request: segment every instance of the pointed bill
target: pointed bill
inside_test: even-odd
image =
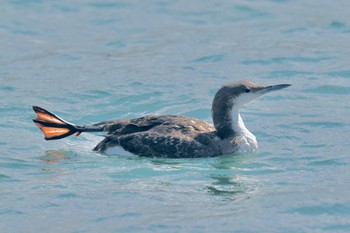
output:
[[[263,94],[270,93],[268,92],[276,91],[281,89],[286,88],[292,85],[290,84],[277,84],[279,85],[274,85],[265,87],[258,91],[258,93]]]

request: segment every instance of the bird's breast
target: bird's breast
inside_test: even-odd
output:
[[[255,136],[251,133],[249,131],[249,134],[239,135],[241,136],[236,136],[234,139],[234,143],[236,144],[237,152],[238,153],[253,153],[257,151],[258,147],[258,143]]]

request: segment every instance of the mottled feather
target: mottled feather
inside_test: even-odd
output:
[[[105,122],[99,124],[105,124],[104,129],[108,134],[105,139],[96,146],[94,150],[104,153],[109,148],[115,146],[121,146],[127,151],[135,154],[152,157],[201,157],[209,152],[212,156],[220,154],[221,150],[218,150],[218,147],[213,145],[216,137],[216,132],[214,127],[206,122],[193,118],[185,116],[166,115],[160,116],[149,115],[134,119]]]

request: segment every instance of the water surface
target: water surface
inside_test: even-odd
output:
[[[1,2],[0,27],[0,133],[0,222],[1,232],[269,232],[350,232],[350,159],[349,154],[350,104],[350,6],[348,2],[286,0],[197,2],[193,1],[73,1],[7,0]],[[268,95],[242,109],[242,115],[248,128],[257,136],[260,146],[259,153],[198,159],[154,159],[135,157],[101,155],[90,151],[103,137],[88,134],[51,142],[44,141],[41,133],[30,120],[35,117],[31,105],[42,106],[75,123],[86,124],[111,119],[135,117],[146,114],[183,114],[211,122],[210,108],[213,95],[224,82],[246,79],[263,84],[292,83],[292,87]]]

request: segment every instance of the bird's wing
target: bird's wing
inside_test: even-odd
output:
[[[200,153],[200,150],[204,149],[202,144],[190,137],[185,136],[178,132],[170,134],[164,134],[156,132],[145,131],[145,132],[133,134],[125,135],[118,138],[120,146],[121,146],[126,150],[130,152],[135,154],[140,155],[151,157],[170,157],[174,158],[187,157],[195,157],[195,155]]]

